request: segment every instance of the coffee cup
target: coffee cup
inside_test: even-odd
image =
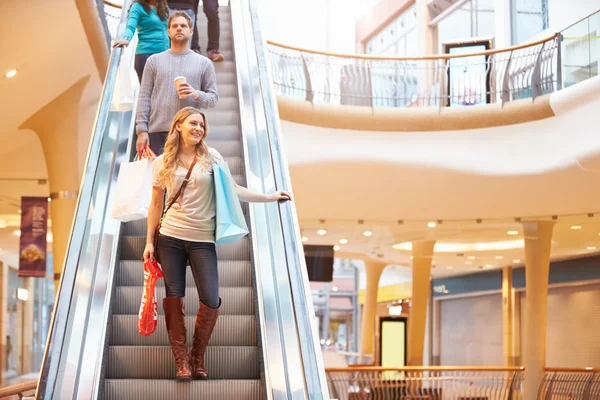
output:
[[[187,81],[186,77],[182,76],[179,76],[175,78],[174,81],[178,95],[180,99],[186,98],[189,96],[179,94],[179,88],[182,83],[186,83]]]

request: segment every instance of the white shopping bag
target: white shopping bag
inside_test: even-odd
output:
[[[120,169],[114,199],[112,213],[112,217],[123,222],[132,221],[142,219],[147,217],[152,195],[152,159],[146,158],[128,163],[123,164]]]

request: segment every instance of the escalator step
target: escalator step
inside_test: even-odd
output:
[[[138,319],[138,315],[113,315],[112,320],[110,344],[117,346],[168,346],[169,344],[164,317],[160,315],[155,332],[149,336],[143,336],[139,334],[137,327]],[[256,321],[254,316],[248,315],[221,315],[218,319],[209,343],[210,346],[257,346],[256,329]],[[191,346],[196,316],[187,316],[186,320],[188,344]]]
[[[252,276],[251,263],[248,261],[218,261],[219,279],[219,285],[222,287],[250,287],[252,284]],[[121,261],[117,274],[117,286],[142,286],[144,281],[143,268],[143,261],[138,261],[130,260],[128,261]],[[187,268],[186,279],[186,285],[189,289],[196,286],[190,268]],[[164,287],[164,280],[159,278],[157,286]]]
[[[217,78],[217,87],[218,89],[219,85],[226,84],[236,84],[237,80],[235,70],[231,69],[232,70],[218,69],[220,70],[215,69]],[[231,98],[236,99],[236,107],[237,105],[237,97],[233,97]]]
[[[223,287],[219,290],[222,303],[220,315],[254,315],[253,290],[251,287]],[[143,291],[142,287],[115,287],[114,312],[115,315],[121,314],[138,315],[142,295]],[[197,291],[193,288],[187,288],[184,300],[185,315],[196,315],[199,305],[199,300]],[[162,287],[157,287],[158,315],[164,315],[162,300],[165,296],[165,289]]]
[[[224,61],[213,64],[217,75],[217,86],[220,97],[222,95],[220,89],[221,85],[225,84],[229,84],[229,82],[220,82],[218,79],[219,74],[233,72],[235,75],[236,71],[237,73],[234,60],[224,60]]]
[[[207,145],[216,149],[223,157],[230,167],[231,173],[234,175],[243,175],[243,164],[242,160],[243,152],[242,143],[238,140],[228,140],[215,137],[210,133],[207,139]],[[234,166],[237,167],[234,173]]]
[[[203,110],[207,117],[209,125],[216,122],[228,124],[228,125],[233,124],[239,121],[240,117],[239,112],[239,108],[231,109],[224,109],[218,106],[214,108]],[[221,97],[221,91],[224,86],[226,88],[231,85],[221,85],[218,90]]]
[[[260,380],[210,380],[181,383],[172,380],[150,380],[118,379],[106,379],[105,384],[105,400],[138,400],[161,399],[192,400],[200,399],[205,400],[262,400],[262,386]]]
[[[106,378],[131,379],[173,379],[176,372],[176,366],[172,351],[169,346],[154,347],[150,346],[109,346],[107,372]],[[259,352],[257,347],[249,346],[210,346],[206,349],[205,364],[211,379],[259,379]]]
[[[238,98],[238,88],[236,84],[219,84],[217,80],[217,90],[220,98],[223,97],[233,97]],[[239,122],[239,113],[236,119],[215,119],[215,123],[216,122],[221,125],[225,125],[238,124]],[[216,109],[220,108],[218,105]],[[209,122],[210,124],[210,119]]]
[[[232,244],[218,245],[216,247],[218,260],[223,261],[250,261],[250,242],[248,237],[245,237]],[[141,260],[145,246],[146,240],[145,236],[122,236],[120,260]]]

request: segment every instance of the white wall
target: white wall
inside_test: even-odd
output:
[[[261,23],[265,39],[303,48],[342,53],[354,53],[355,39],[355,16],[358,11],[358,0],[262,0],[259,4]]]
[[[549,0],[548,11],[549,9],[549,29],[554,32],[562,30],[579,20],[599,10],[600,10],[600,0]]]

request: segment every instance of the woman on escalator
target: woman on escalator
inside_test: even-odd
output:
[[[204,363],[204,355],[218,316],[220,307],[217,256],[215,245],[215,199],[212,172],[212,164],[224,162],[222,157],[215,149],[207,147],[205,140],[209,132],[206,116],[194,107],[185,107],[176,114],[167,137],[163,154],[153,161],[152,201],[148,214],[147,243],[143,254],[144,260],[159,258],[164,276],[166,295],[163,304],[168,335],[177,366],[176,380],[207,379],[208,375]],[[188,259],[199,296],[199,309],[196,320],[192,349],[189,355],[186,341],[186,331],[184,306],[186,267]],[[235,183],[236,192],[242,202],[270,202],[291,200],[290,195],[282,190],[268,195],[254,192]],[[161,217],[165,189],[167,193],[166,206],[159,232],[156,250],[154,246],[154,234]]]
[[[141,83],[142,75],[147,60],[151,55],[165,51],[169,49],[170,43],[167,31],[167,22],[169,15],[169,8],[166,0],[134,0],[129,10],[126,28],[122,38],[114,42],[113,47],[127,47],[137,28],[138,34],[138,43],[134,63],[134,67]]]

